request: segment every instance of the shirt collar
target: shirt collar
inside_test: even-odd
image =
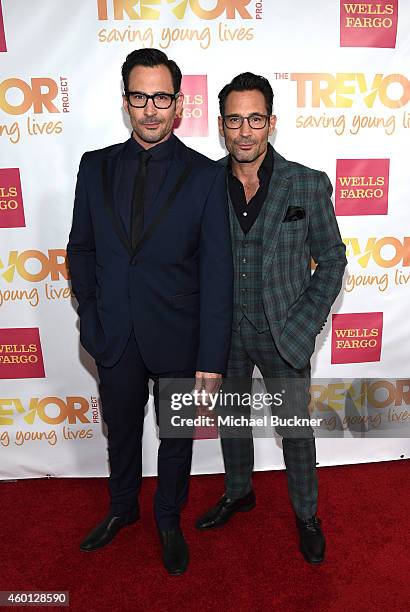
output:
[[[168,139],[148,149],[146,149],[139,144],[131,134],[131,136],[127,143],[127,155],[133,159],[137,159],[139,153],[147,150],[154,160],[159,161],[163,161],[172,158],[176,141],[176,136],[172,133]]]

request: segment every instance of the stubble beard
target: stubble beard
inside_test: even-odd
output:
[[[237,162],[242,163],[251,163],[257,160],[260,156],[262,154],[259,147],[256,151],[249,150],[251,151],[242,151],[235,146],[232,148],[231,155]]]
[[[172,124],[170,129],[166,122],[158,120],[159,125],[157,129],[153,130],[150,130],[145,127],[144,124],[139,123],[135,123],[132,125],[134,133],[136,134],[141,141],[151,144],[159,142],[165,138],[172,130]]]

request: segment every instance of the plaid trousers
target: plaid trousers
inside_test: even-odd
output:
[[[258,367],[263,377],[268,393],[270,380],[285,379],[289,382],[293,378],[297,387],[297,401],[290,402],[283,415],[288,416],[308,417],[310,374],[310,364],[298,371],[283,360],[277,349],[270,331],[259,333],[245,316],[240,323],[239,331],[233,330],[226,377],[234,385],[234,379],[246,380],[249,394],[252,386],[252,377],[254,366]],[[293,508],[297,516],[302,519],[310,518],[317,510],[318,485],[317,481],[315,440],[312,428],[308,426],[298,429],[277,426],[275,431],[282,436],[283,453],[286,469],[289,496]],[[232,432],[220,431],[225,470],[226,494],[231,498],[239,498],[247,494],[252,489],[252,474],[254,463],[254,452],[251,428],[247,433],[242,431],[240,435],[245,437],[232,437]],[[241,391],[245,391],[242,382]]]

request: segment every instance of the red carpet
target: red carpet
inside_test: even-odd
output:
[[[0,590],[66,590],[70,591],[70,610],[124,611],[147,610],[167,612],[202,610],[308,612],[404,612],[409,603],[409,463],[403,460],[360,465],[319,468],[319,513],[327,539],[327,559],[321,566],[309,566],[300,554],[283,471],[256,473],[254,480],[258,506],[250,513],[236,516],[224,529],[200,534],[193,526],[195,517],[217,499],[223,488],[222,475],[192,477],[190,499],[183,516],[183,527],[191,552],[191,562],[187,574],[177,577],[168,577],[160,562],[160,552],[151,509],[155,478],[144,479],[141,497],[142,521],[123,530],[109,546],[95,553],[80,553],[78,544],[92,526],[104,517],[108,502],[106,479],[37,479],[0,483],[1,499],[1,557]]]

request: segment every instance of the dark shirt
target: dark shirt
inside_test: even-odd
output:
[[[173,158],[176,141],[176,137],[172,134],[165,142],[156,145],[146,150],[131,136],[127,142],[124,149],[120,164],[118,185],[117,189],[118,201],[118,213],[128,237],[130,238],[131,228],[131,215],[134,183],[139,166],[139,154],[145,150],[152,156],[148,161],[144,193],[144,229],[146,228],[148,220],[155,204],[155,200],[158,195],[163,184]]]
[[[268,143],[266,155],[258,171],[259,187],[256,193],[247,204],[246,200],[245,191],[240,180],[232,174],[231,156],[229,156],[228,163],[228,186],[230,198],[239,222],[244,233],[248,233],[256,220],[260,212],[267,195],[274,164],[273,147]]]

